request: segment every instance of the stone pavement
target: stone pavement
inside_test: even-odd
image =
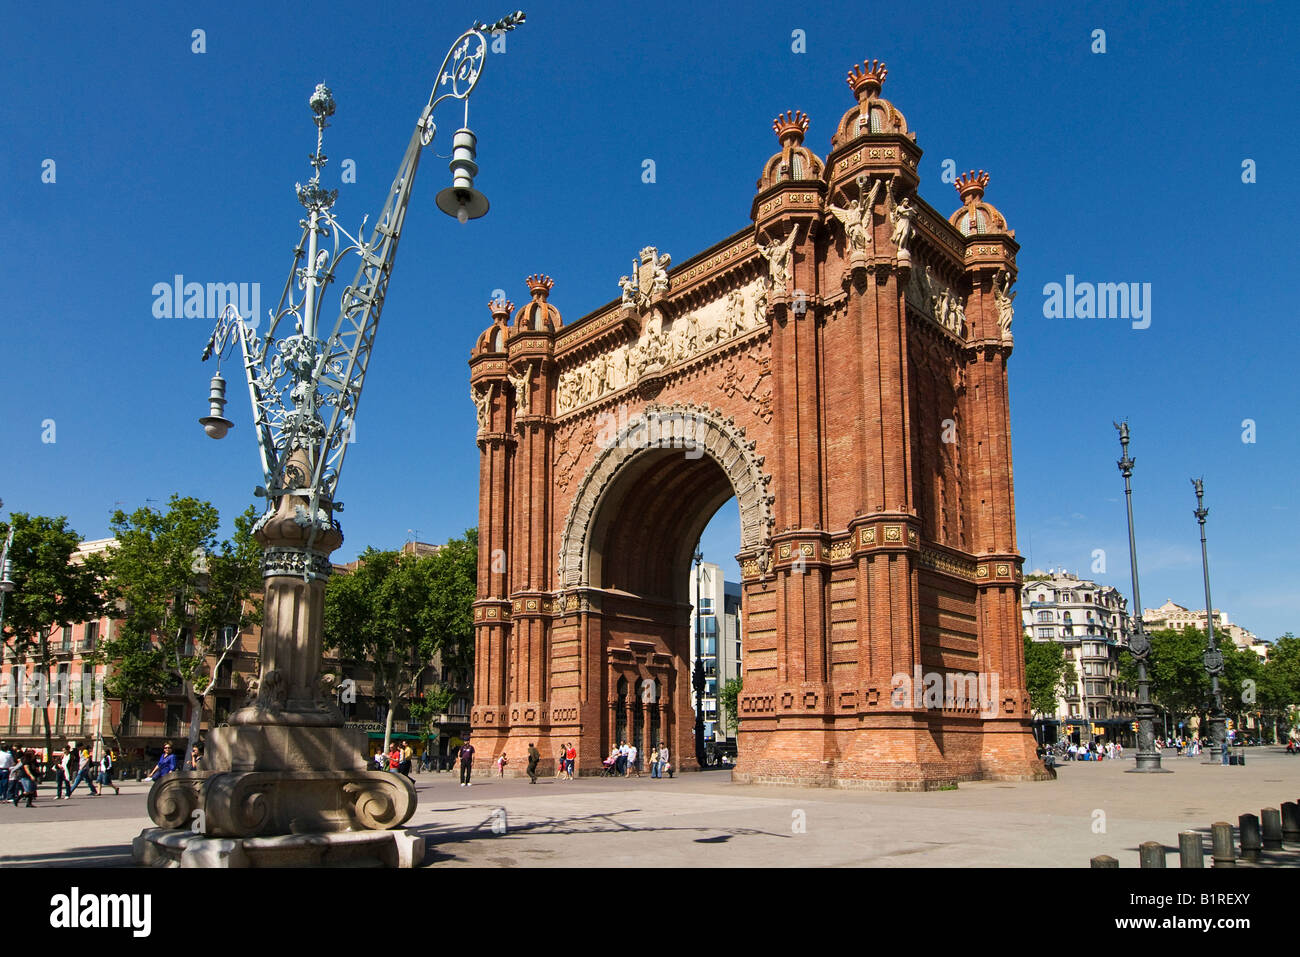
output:
[[[733,785],[725,771],[688,774],[671,780],[583,778],[567,783],[544,777],[535,787],[523,779],[497,780],[481,768],[471,789],[459,787],[452,773],[416,775],[419,806],[408,826],[429,839],[427,861],[437,866],[603,866],[772,867],[776,866],[1087,867],[1093,854],[1111,854],[1125,867],[1137,867],[1137,846],[1156,839],[1171,849],[1170,864],[1176,866],[1177,833],[1192,828],[1208,833],[1211,823],[1300,799],[1300,760],[1277,748],[1249,748],[1245,767],[1210,766],[1166,752],[1167,775],[1124,774],[1134,761],[1063,764],[1056,782],[974,782],[949,791],[907,793]],[[127,866],[130,862],[130,840],[149,824],[145,812],[146,784],[127,783],[120,794],[55,801],[43,793],[34,809],[0,805],[0,865]],[[1295,864],[1296,847],[1284,855]]]

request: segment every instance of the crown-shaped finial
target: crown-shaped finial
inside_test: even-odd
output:
[[[507,322],[514,308],[514,303],[508,299],[500,298],[495,298],[489,301],[488,306],[494,322],[503,324]]]
[[[545,302],[554,283],[550,277],[538,274],[527,278],[526,282],[531,293],[534,299]]]
[[[784,144],[789,138],[796,145],[802,143],[804,135],[810,124],[810,120],[804,112],[796,110],[792,112],[788,111],[784,114],[780,114],[773,120],[773,128],[780,141]]]
[[[855,65],[847,75],[847,81],[853,90],[859,101],[873,97],[880,93],[888,71],[883,61],[865,61],[861,66]]]
[[[977,173],[972,170],[958,177],[954,184],[963,202],[967,204],[982,197],[986,186],[989,180],[989,174],[982,170]]]

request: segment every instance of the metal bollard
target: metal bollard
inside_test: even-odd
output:
[[[1282,846],[1282,835],[1281,814],[1279,808],[1266,808],[1261,811],[1263,846],[1266,850],[1280,850]]]
[[[1140,863],[1140,868],[1166,868],[1166,849],[1160,842],[1150,841],[1142,843],[1139,847]]]
[[[1244,814],[1239,816],[1239,830],[1242,860],[1253,862],[1259,860],[1262,843],[1259,817],[1253,814]]]
[[[1202,839],[1199,833],[1192,831],[1186,831],[1179,834],[1180,868],[1204,868],[1204,851]]]
[[[1281,806],[1282,835],[1285,842],[1300,842],[1300,806],[1295,802],[1284,802]]]
[[[1099,855],[1091,858],[1090,865],[1091,868],[1119,868],[1119,863],[1117,859],[1108,855]]]
[[[1214,867],[1236,867],[1236,861],[1234,849],[1232,824],[1226,822],[1215,822],[1212,826],[1212,855]]]

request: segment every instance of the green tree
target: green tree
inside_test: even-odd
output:
[[[252,505],[236,518],[234,539],[217,543],[218,511],[211,503],[173,494],[165,512],[146,507],[129,514],[117,510],[110,521],[118,542],[108,558],[109,593],[120,602],[123,619],[113,638],[103,643],[98,656],[112,666],[107,688],[123,701],[122,715],[137,711],[141,702],[161,696],[179,683],[189,705],[186,757],[198,739],[206,697],[214,674],[237,645],[226,638],[261,620],[261,608],[255,594],[261,589],[260,562],[261,548],[251,534],[257,513]]]
[[[739,677],[726,680],[718,696],[720,705],[726,717],[726,725],[730,733],[735,733],[738,726],[738,698],[743,688],[743,679]]]
[[[1024,638],[1024,651],[1026,667],[1026,684],[1030,695],[1031,709],[1043,716],[1056,713],[1058,693],[1065,682],[1067,665],[1062,645],[1054,641],[1034,641],[1027,634]],[[1077,673],[1070,683],[1077,683]],[[1068,666],[1073,671],[1072,663]]]
[[[423,702],[418,680],[433,658],[440,655],[445,669],[462,677],[466,675],[473,651],[472,604],[476,596],[477,530],[468,530],[462,538],[451,540],[433,555],[417,556],[369,548],[360,556],[357,570],[349,574],[332,576],[326,588],[324,622],[326,646],[337,648],[341,657],[369,661],[374,673],[374,695],[387,703],[384,749],[390,748],[395,710],[405,700],[413,720],[431,723],[436,715],[444,712],[462,683],[437,681],[423,689]]]
[[[42,709],[46,752],[52,755],[53,747],[50,708],[69,691],[57,682],[49,643],[55,629],[101,617],[105,609],[102,588],[104,569],[102,556],[96,553],[75,556],[82,537],[68,526],[65,515],[53,518],[12,512],[9,525],[0,523],[0,542],[13,528],[13,540],[8,556],[12,562],[15,590],[6,599],[3,640],[21,657],[35,651],[44,689]]]

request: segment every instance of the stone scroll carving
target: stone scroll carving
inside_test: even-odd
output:
[[[560,543],[559,576],[563,589],[587,585],[590,530],[605,492],[626,466],[647,448],[663,447],[666,442],[692,443],[720,464],[726,473],[740,505],[742,551],[767,549],[774,525],[773,496],[769,491],[771,477],[763,471],[764,457],[755,453],[755,443],[745,438],[745,429],[735,424],[734,419],[704,405],[677,402],[670,406],[648,405],[642,415],[635,416],[594,459],[581,481],[564,525]]]

